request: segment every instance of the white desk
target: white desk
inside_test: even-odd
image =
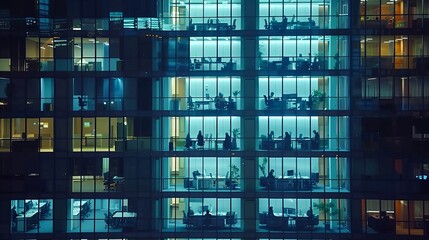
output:
[[[20,232],[25,232],[31,229],[32,225],[34,224],[38,224],[39,220],[39,212],[37,208],[31,208],[33,209],[29,209],[25,214],[19,214],[17,217],[17,231]]]

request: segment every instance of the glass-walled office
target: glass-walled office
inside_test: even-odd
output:
[[[180,230],[178,229],[189,231],[210,231],[240,229],[243,223],[242,222],[241,199],[237,198],[206,198],[169,198],[161,199],[162,202],[159,211],[159,223],[163,231]]]
[[[52,118],[2,118],[0,121],[0,151],[9,152],[52,152],[54,144],[54,122]]]
[[[428,26],[429,10],[429,2],[422,0],[400,0],[390,1],[370,0],[360,2],[360,26],[367,28],[420,28]]]
[[[361,36],[361,55],[362,59],[361,66],[367,69],[372,69],[375,71],[379,69],[418,69],[427,68],[429,62],[428,57],[429,53],[428,49],[429,45],[429,40],[427,37],[406,35],[384,35],[382,36],[370,35]]]
[[[422,235],[427,234],[429,215],[429,201],[407,200],[369,199],[362,199],[362,208],[364,212],[362,219],[362,226],[364,231],[369,234],[382,233],[402,235]]]
[[[240,122],[240,117],[232,116],[209,116],[205,117],[199,116],[194,116],[190,117],[177,117],[163,118],[159,121],[156,121],[155,141],[157,146],[163,150],[235,150],[240,149],[241,142],[240,137],[240,131],[241,127]]]
[[[319,157],[264,157],[258,159],[258,174],[257,185],[261,191],[302,191],[325,192],[346,192],[350,191],[350,162],[348,158],[340,157],[326,157],[323,155]]]
[[[293,76],[276,77],[259,77],[258,82],[258,94],[259,98],[257,103],[258,109],[265,110],[349,110],[349,78],[345,76],[314,76],[310,77],[306,76],[291,77]]]
[[[67,202],[67,232],[121,232],[135,229],[137,221],[137,212],[129,209],[128,200],[126,199],[69,199]]]
[[[77,152],[81,151],[85,152],[104,151],[118,151],[116,152],[129,151],[146,150],[150,148],[150,135],[141,126],[150,122],[149,118],[120,117],[118,118],[107,117],[85,118],[75,117],[77,118],[73,118],[73,151]]]
[[[258,29],[275,30],[302,29],[343,29],[349,27],[348,19],[349,19],[348,1],[316,0],[301,0],[297,1],[275,0],[259,0],[259,19]]]
[[[363,107],[379,109],[385,103],[398,110],[420,110],[429,108],[429,85],[424,83],[428,81],[428,77],[424,76],[399,76],[395,77],[389,76],[380,77],[374,76],[375,77],[369,76],[362,79],[362,86]]]
[[[225,77],[220,76],[216,77],[182,77],[164,78],[158,82],[155,91],[154,109],[163,110],[235,110],[240,109],[241,100],[240,97],[240,78],[236,77]]]
[[[190,61],[191,59],[190,70],[193,71],[202,71],[200,70],[209,71],[222,71],[241,70],[241,39],[238,37],[224,37],[217,36],[213,37],[190,37]]]
[[[133,110],[137,110],[137,94],[139,89],[139,85],[136,78],[124,78],[120,77],[106,78],[88,78],[75,78],[71,79],[71,87],[73,90],[73,94],[72,105],[73,111],[114,111]]]
[[[241,19],[241,0],[236,0],[224,1],[218,0],[210,1],[188,0],[181,1],[173,0],[161,0],[159,8],[162,18],[163,30],[176,30],[203,31],[213,31],[241,29],[242,22]]]
[[[315,70],[340,69],[349,69],[348,59],[349,53],[348,40],[348,36],[322,36],[314,35],[312,36],[265,36],[259,37],[259,43],[257,51],[256,65],[257,69],[264,70],[276,70],[280,71],[291,70],[298,70],[302,71]]]
[[[124,176],[124,160],[121,158],[108,157],[96,158],[82,157],[84,158],[76,158],[72,159],[72,170],[71,168],[72,175],[70,180],[71,182],[71,192],[123,192],[126,184],[132,183],[136,179],[131,179],[128,177]]]
[[[11,207],[10,213],[11,225],[11,233],[53,233],[53,203],[52,199],[18,199],[16,200],[11,200]]]
[[[259,231],[289,231],[312,232],[323,232],[327,231],[337,233],[349,233],[351,228],[351,224],[350,203],[348,199],[301,199],[285,198],[281,199],[273,198],[260,198],[258,204],[259,212],[258,216],[259,224]]]
[[[28,37],[26,40],[25,50],[26,56],[26,71],[117,71],[122,69],[120,58],[120,43],[118,39],[114,38],[83,38],[77,37],[73,38],[59,37],[48,38]]]
[[[236,157],[229,158],[225,157],[171,157],[162,159],[160,170],[161,182],[161,187],[163,191],[194,191],[198,190],[203,191],[223,191],[240,190],[242,182],[241,166],[241,162],[240,158]]]
[[[336,151],[344,151],[349,150],[350,139],[349,130],[349,116],[269,116],[258,116],[258,130],[259,134],[256,140],[260,150],[273,150],[296,151],[321,151],[325,150]]]

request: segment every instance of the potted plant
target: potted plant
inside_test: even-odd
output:
[[[262,187],[266,187],[267,185],[267,179],[266,170],[266,166],[268,162],[267,158],[264,158],[261,164],[258,165],[261,172],[262,172],[263,176],[260,177],[260,186]]]
[[[238,181],[240,176],[239,171],[240,171],[238,166],[233,164],[233,165],[230,166],[230,188],[232,189],[236,189],[238,185]]]
[[[237,128],[236,128],[232,130],[232,137],[233,135],[231,146],[232,149],[237,149],[237,139],[240,135],[240,130]]]
[[[338,213],[338,210],[333,202],[331,202],[321,201],[321,202],[313,204],[313,207],[319,210],[319,215],[324,215],[325,227],[326,231],[327,230],[331,229],[329,219],[330,221],[330,217],[332,217]]]
[[[325,92],[320,91],[316,89],[314,89],[311,94],[309,100],[309,102],[310,108],[315,109],[321,109],[325,100],[326,94]]]

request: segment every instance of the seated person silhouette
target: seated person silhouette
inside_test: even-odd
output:
[[[204,217],[203,226],[204,226],[208,227],[212,225],[212,216],[209,210],[206,210],[206,214],[205,212]]]

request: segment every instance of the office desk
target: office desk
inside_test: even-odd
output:
[[[74,201],[73,206],[73,211],[75,211],[75,209],[79,210],[79,214],[80,214],[82,220],[86,215],[90,211],[88,201]]]
[[[195,106],[196,104],[196,109],[199,110],[200,108],[200,106],[202,106],[202,110],[209,109],[214,109],[214,100],[203,100],[201,101],[194,101]]]
[[[97,135],[89,134],[85,134],[84,137],[84,145],[87,146],[92,146],[103,147],[103,143],[102,134],[95,134]]]
[[[263,150],[278,150],[283,149],[283,144],[284,140],[282,139],[275,139],[271,140],[262,140],[261,143],[260,149]]]
[[[112,215],[112,217],[114,224],[118,227],[134,227],[136,223],[137,217],[137,213],[135,212],[117,211]]]
[[[208,176],[206,177],[197,177],[197,179],[192,180],[192,187],[193,187],[197,190],[210,189],[223,188],[224,185],[225,187],[225,182],[226,178],[224,176],[212,177]]]
[[[289,177],[277,178],[275,182],[276,190],[310,190],[312,189],[312,185],[310,177],[306,176],[297,177],[293,176],[287,176]]]
[[[20,232],[25,232],[33,228],[33,226],[38,225],[39,223],[39,213],[38,209],[36,209],[32,208],[25,212],[25,214],[19,214],[17,217],[17,231]]]
[[[385,218],[381,218],[380,215],[376,214],[372,215],[369,215],[368,218],[368,226],[375,230],[376,231],[383,233],[388,232],[394,232],[396,228],[395,218],[391,216],[386,216]]]
[[[205,227],[207,227],[224,228],[226,224],[226,213],[224,212],[219,212],[216,214],[212,214],[212,215],[208,217],[204,215],[206,213],[197,213],[193,215],[188,216],[189,221],[189,225],[191,225],[198,228]]]

